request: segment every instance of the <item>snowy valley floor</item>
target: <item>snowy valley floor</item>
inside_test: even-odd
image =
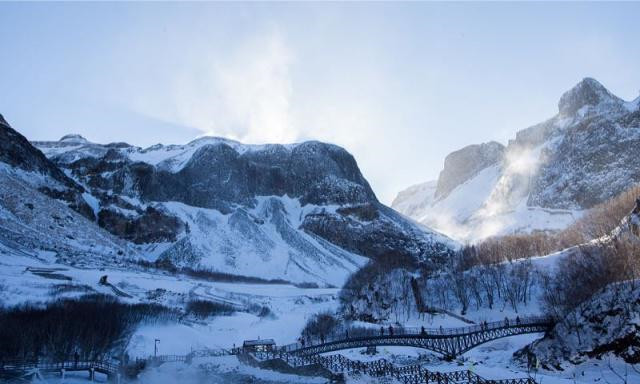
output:
[[[82,285],[96,292],[112,293],[110,287],[97,284],[102,275],[107,275],[110,282],[131,297],[122,299],[130,302],[153,300],[168,306],[183,306],[190,298],[204,298],[216,301],[233,303],[242,307],[267,306],[272,315],[261,317],[249,311],[240,311],[230,316],[216,317],[206,321],[187,321],[174,324],[145,325],[140,327],[130,340],[128,350],[131,358],[151,356],[154,351],[154,338],[160,340],[158,353],[181,355],[204,348],[229,348],[247,339],[272,338],[280,345],[295,341],[309,317],[315,313],[336,310],[338,289],[303,289],[292,285],[219,283],[160,273],[120,269],[83,269],[60,265],[30,256],[3,254],[0,260],[0,300],[9,306],[28,300],[36,302],[54,299],[53,288],[60,283]],[[400,364],[414,364],[418,359],[428,370],[439,371],[469,369],[486,378],[501,379],[527,376],[526,369],[515,364],[512,359],[513,353],[542,335],[522,335],[493,341],[476,348],[454,362],[445,362],[427,351],[412,348],[394,347],[380,347],[376,356],[364,355],[362,349],[339,352],[351,359],[366,360],[384,358]],[[192,364],[170,363],[148,369],[141,374],[137,382],[146,384],[179,383],[183,384],[212,383],[325,383],[328,379],[320,377],[303,377],[251,367],[240,363],[235,356],[196,358]],[[616,360],[594,360],[577,366],[565,366],[562,372],[542,371],[534,375],[538,383],[566,384],[573,383],[622,383],[621,379],[612,371],[609,365],[621,376],[628,375],[628,383],[640,383],[640,374]],[[461,321],[443,316],[424,319],[411,319],[408,325],[431,327],[452,327],[465,325]],[[45,377],[42,382],[59,384],[88,382],[88,374],[82,373],[68,373],[66,378]],[[493,313],[471,313],[474,319],[501,319],[511,313],[497,311]],[[367,383],[376,381],[368,377],[347,377],[347,383]],[[33,273],[39,269],[52,271],[59,276]],[[100,375],[96,381],[106,381]]]

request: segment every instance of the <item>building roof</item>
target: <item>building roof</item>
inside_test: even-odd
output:
[[[275,343],[273,339],[263,339],[261,340],[246,340],[243,342],[243,346],[250,346],[269,345],[275,345]]]

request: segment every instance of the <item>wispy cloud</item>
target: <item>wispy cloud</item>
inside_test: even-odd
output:
[[[185,73],[178,77],[174,83],[177,119],[200,130],[203,135],[214,135],[234,138],[244,142],[288,142],[296,140],[300,136],[293,126],[290,115],[292,92],[290,69],[293,59],[293,54],[282,34],[275,29],[266,34],[250,37],[237,46],[234,50],[223,56],[210,57],[204,69]]]

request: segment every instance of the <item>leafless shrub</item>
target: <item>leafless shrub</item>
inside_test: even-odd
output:
[[[476,265],[482,265],[493,264],[545,255],[570,247],[579,245],[608,235],[619,226],[623,218],[633,209],[636,200],[640,195],[640,185],[635,185],[616,196],[601,204],[594,206],[577,221],[567,228],[559,232],[537,232],[526,234],[509,235],[491,238],[477,244],[466,246],[460,252],[463,259],[463,264],[466,269]]]
[[[614,238],[607,242],[591,243],[579,247],[560,260],[555,274],[544,278],[544,291],[543,300],[547,313],[556,317],[561,318],[609,284],[622,281],[629,281],[632,285],[640,276],[640,245],[636,240],[628,238]]]
[[[192,300],[187,303],[186,308],[186,312],[200,319],[204,319],[215,316],[227,316],[232,314],[236,311],[231,305],[205,300]]]
[[[340,327],[341,322],[332,314],[328,312],[313,315],[304,328],[302,332],[302,337],[308,340],[320,339],[327,338],[337,333]]]

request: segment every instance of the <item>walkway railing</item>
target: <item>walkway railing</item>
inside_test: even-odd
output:
[[[488,333],[498,330],[511,329],[522,329],[522,333],[529,333],[529,330],[523,328],[530,327],[538,327],[542,329],[550,327],[553,323],[552,319],[545,317],[528,317],[509,319],[499,321],[483,323],[471,326],[452,328],[394,327],[370,328],[351,328],[337,333],[286,345],[279,347],[283,352],[293,352],[332,343],[343,342],[363,341],[395,338],[440,339],[453,338],[470,335]],[[511,334],[519,334],[515,332]]]
[[[207,349],[192,352],[186,355],[164,355],[154,356],[144,359],[137,359],[129,364],[124,365],[110,360],[80,361],[64,361],[58,362],[45,360],[27,359],[8,359],[0,360],[0,373],[15,373],[32,371],[37,370],[46,372],[57,371],[89,371],[93,370],[111,376],[124,372],[130,368],[143,367],[147,364],[157,365],[172,362],[177,362],[188,363],[193,357],[220,356],[237,354],[239,350],[211,349]]]
[[[439,372],[431,371],[418,364],[403,366],[398,366],[384,359],[366,362],[349,359],[342,355],[321,356],[317,355],[294,355],[278,352],[260,352],[251,354],[257,361],[281,360],[293,368],[314,365],[322,366],[334,374],[351,373],[363,373],[373,377],[392,377],[406,384],[448,383],[467,384],[537,384],[532,377],[493,380],[484,378],[469,370],[461,370],[446,372]]]
[[[45,361],[23,360],[14,360],[10,361],[0,361],[0,372],[25,372],[34,370],[45,371],[88,371],[93,370],[97,372],[103,373],[109,376],[114,375],[120,372],[120,365],[114,363],[109,361],[73,361],[55,362]]]

